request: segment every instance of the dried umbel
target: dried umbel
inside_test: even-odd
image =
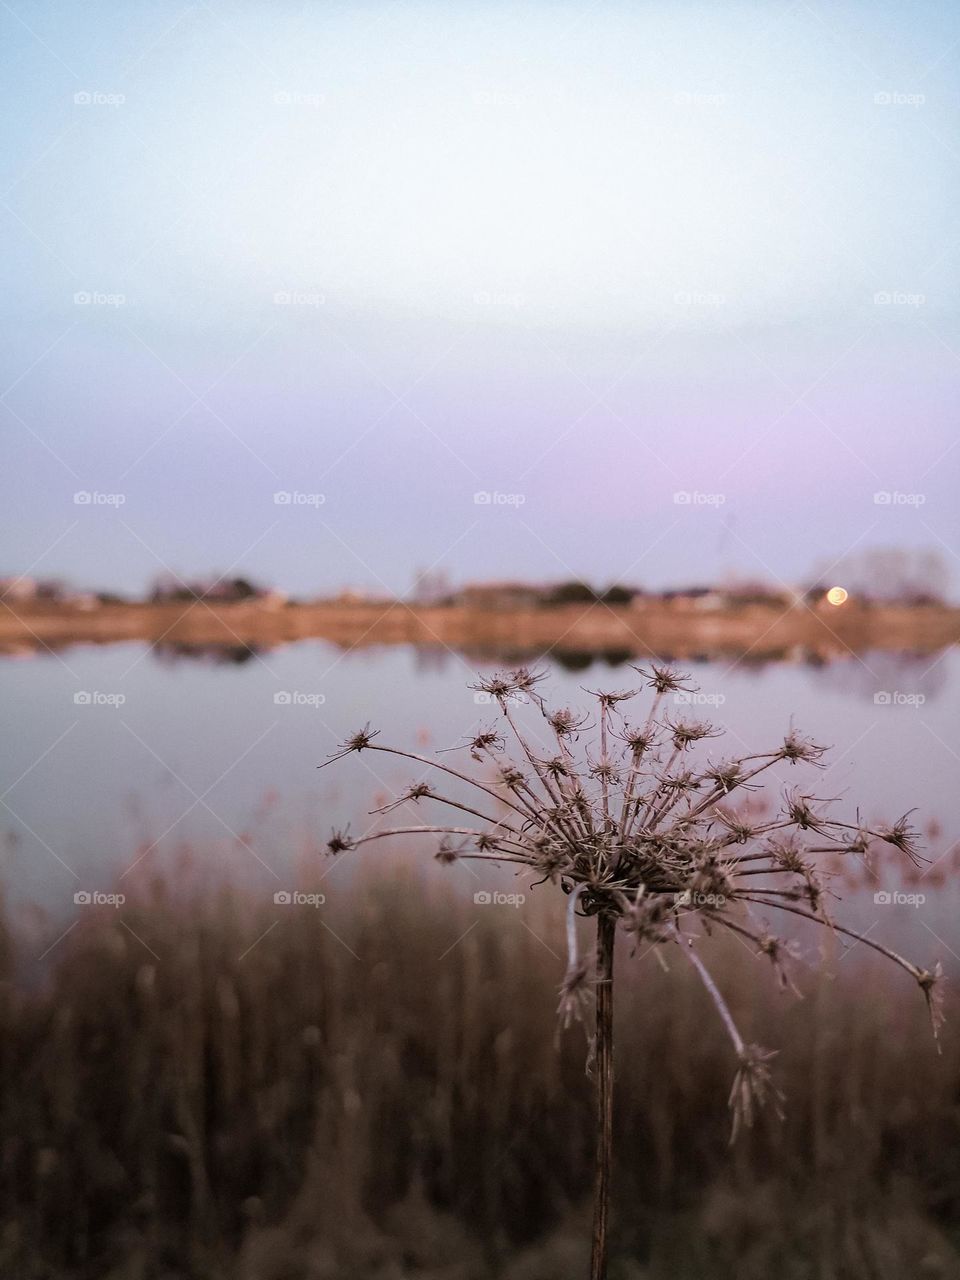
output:
[[[923,970],[880,942],[834,921],[827,910],[824,859],[832,855],[864,855],[883,843],[918,862],[916,835],[907,815],[889,827],[831,817],[834,802],[793,787],[765,812],[754,797],[776,765],[820,767],[825,748],[791,730],[779,745],[766,752],[710,760],[710,742],[723,732],[704,720],[665,714],[668,695],[690,698],[689,678],[663,665],[637,670],[637,688],[593,693],[594,717],[548,706],[539,689],[544,676],[521,667],[473,685],[497,707],[504,723],[472,734],[462,747],[478,767],[467,773],[428,757],[381,744],[367,725],[325,763],[365,750],[392,754],[422,765],[422,774],[395,801],[455,811],[469,818],[373,830],[355,839],[336,832],[327,846],[331,855],[391,836],[438,837],[442,863],[465,859],[519,864],[538,882],[553,881],[567,894],[569,964],[560,989],[559,1015],[563,1026],[595,1004],[596,1022],[590,1058],[597,1084],[598,1155],[592,1278],[604,1276],[611,1134],[613,952],[618,931],[637,949],[679,949],[698,973],[732,1041],[737,1063],[730,1097],[734,1137],[764,1101],[780,1097],[771,1082],[770,1051],[745,1042],[695,946],[699,937],[716,929],[732,931],[770,961],[781,985],[792,985],[786,966],[796,955],[796,944],[771,932],[772,912],[812,921],[878,951],[906,971],[924,992],[936,1034],[940,1021],[940,965]],[[576,915],[597,917],[597,946],[594,967],[577,952]],[[639,723],[628,719],[633,702],[644,694],[650,703]],[[443,794],[444,777],[451,786],[469,788],[469,800]]]

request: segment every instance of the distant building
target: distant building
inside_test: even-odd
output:
[[[540,588],[526,583],[507,581],[498,582],[467,584],[459,593],[458,598],[460,603],[469,608],[485,610],[505,610],[531,608],[537,607],[543,601],[543,592]]]
[[[728,607],[741,607],[752,604],[770,605],[784,607],[797,603],[802,597],[802,593],[789,588],[784,589],[772,586],[763,580],[742,580],[724,585],[721,590],[725,603]]]
[[[413,589],[411,594],[413,603],[426,606],[431,606],[449,602],[454,595],[448,574],[442,569],[418,571],[415,577]]]
[[[38,594],[38,584],[33,578],[21,576],[0,577],[0,598],[4,598],[10,601],[28,601],[36,598]]]
[[[665,604],[679,608],[687,608],[691,607],[706,610],[722,608],[724,603],[723,596],[712,587],[704,586],[664,590],[660,598]]]

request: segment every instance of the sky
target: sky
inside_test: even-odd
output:
[[[128,0],[122,5],[11,0],[0,7],[3,84],[0,303],[0,573],[65,578],[79,586],[139,591],[157,574],[241,573],[301,595],[349,587],[405,593],[418,569],[444,569],[454,581],[511,578],[675,585],[736,575],[790,584],[872,546],[933,547],[949,565],[958,595],[957,439],[960,12],[948,3],[599,3],[187,4]]]

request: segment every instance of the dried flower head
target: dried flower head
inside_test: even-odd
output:
[[[941,969],[918,967],[873,938],[837,923],[828,913],[820,859],[852,852],[865,855],[885,844],[916,860],[918,841],[907,814],[891,826],[873,826],[858,813],[852,822],[829,817],[825,800],[799,787],[788,792],[778,812],[759,797],[735,812],[726,797],[763,788],[765,773],[784,761],[800,768],[819,765],[825,749],[793,729],[771,750],[710,763],[699,755],[722,730],[706,721],[660,717],[664,695],[687,688],[686,677],[667,666],[641,670],[643,691],[594,692],[596,743],[581,743],[589,716],[569,709],[551,710],[538,690],[544,675],[524,668],[487,677],[474,686],[496,700],[503,725],[474,734],[467,742],[473,759],[493,771],[462,772],[430,757],[380,744],[368,726],[347,741],[333,759],[361,749],[386,752],[434,769],[431,785],[418,781],[398,799],[422,801],[451,815],[431,824],[375,830],[355,840],[337,831],[327,846],[332,854],[391,836],[437,837],[441,862],[480,859],[509,865],[535,882],[558,881],[567,895],[568,967],[559,993],[562,1024],[582,1015],[587,1004],[610,987],[577,948],[577,917],[592,916],[611,950],[618,930],[628,935],[637,950],[679,948],[695,968],[729,1034],[738,1061],[731,1094],[734,1133],[749,1125],[764,1097],[778,1099],[770,1078],[771,1052],[745,1043],[717,987],[692,943],[705,931],[727,930],[738,935],[771,961],[781,985],[791,985],[784,964],[797,953],[795,944],[756,924],[758,914],[781,912],[863,942],[911,974],[926,998],[935,1030],[939,1028]],[[640,728],[630,729],[620,707],[650,689],[654,697]]]
[[[347,830],[345,829],[341,831],[334,830],[326,846],[327,852],[332,855],[349,850],[355,847],[355,843],[350,837]]]
[[[693,687],[683,683],[690,678],[688,674],[679,672],[668,666],[659,666],[652,663],[650,669],[634,668],[647,679],[648,686],[652,688],[659,694],[670,692],[694,692]]]
[[[681,720],[668,724],[674,747],[680,751],[684,751],[694,744],[706,738],[720,736],[722,731],[707,721]]]
[[[751,1128],[754,1122],[756,1111],[768,1101],[772,1101],[777,1114],[782,1115],[782,1095],[773,1084],[769,1063],[776,1055],[776,1051],[764,1049],[759,1045],[744,1045],[740,1049],[738,1066],[731,1090],[729,1101],[733,1117],[731,1143],[735,1140],[741,1128]]]
[[[563,738],[576,735],[586,724],[588,719],[588,715],[578,715],[568,707],[557,711],[547,716],[548,723],[557,735]]]
[[[817,744],[811,739],[804,738],[792,728],[786,736],[778,754],[781,759],[795,763],[801,761],[817,765],[828,748]]]

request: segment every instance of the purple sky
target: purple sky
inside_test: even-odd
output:
[[[797,583],[817,565],[872,546],[934,547],[956,571],[958,358],[955,122],[960,18],[948,5],[605,6],[586,15],[581,5],[334,7],[312,16],[290,5],[186,8],[133,2],[118,25],[107,10],[28,5],[0,16],[9,84],[1,217],[9,250],[0,298],[4,541],[0,572],[66,577],[80,585],[139,590],[158,572],[241,571],[301,594],[352,586],[404,592],[418,567],[440,566],[454,578],[617,579],[653,587],[735,573]]]

